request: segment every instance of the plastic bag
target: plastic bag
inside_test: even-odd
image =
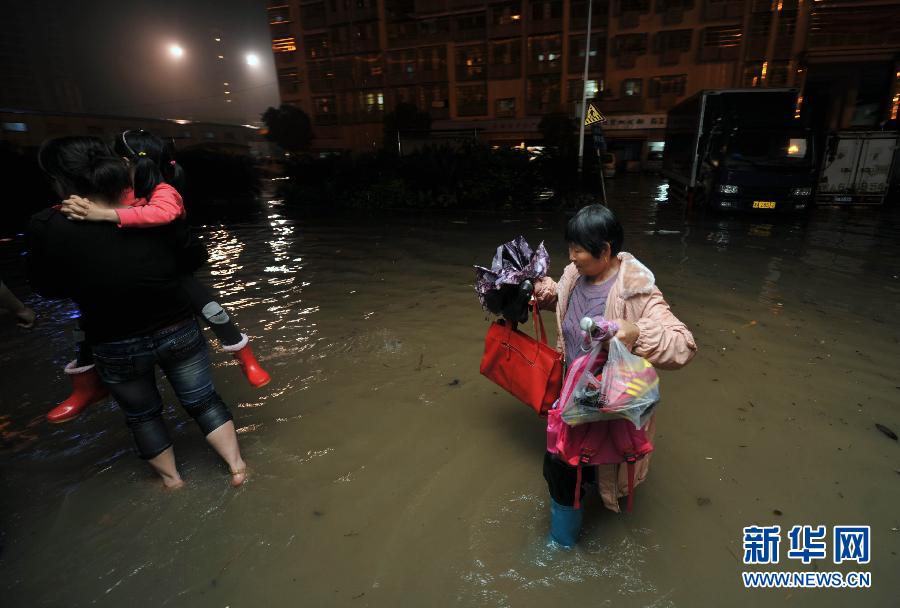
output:
[[[602,343],[597,343],[588,354],[577,359],[570,368],[561,394],[562,420],[571,426],[592,422],[621,418],[629,420],[637,428],[643,427],[659,400],[659,380],[656,371],[648,361],[631,353],[619,339],[613,338],[609,343],[609,353],[601,374],[597,374],[602,351]]]

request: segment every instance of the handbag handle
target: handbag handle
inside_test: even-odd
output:
[[[541,317],[537,300],[532,297],[532,310],[535,328],[535,335],[537,340],[539,335],[539,341],[547,345],[547,340],[546,333],[542,317]]]

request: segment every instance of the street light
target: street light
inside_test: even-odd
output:
[[[246,62],[248,66],[255,67],[260,66],[260,59],[256,54],[252,53],[248,53],[245,57]]]
[[[171,44],[168,48],[169,54],[175,59],[181,59],[184,54],[184,49],[180,45],[176,44]]]

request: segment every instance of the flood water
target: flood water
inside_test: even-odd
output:
[[[875,428],[875,422],[900,432],[900,219],[895,209],[816,209],[808,218],[700,217],[685,220],[679,206],[666,200],[666,184],[655,178],[617,178],[610,183],[611,205],[626,226],[626,248],[651,268],[674,311],[693,330],[700,352],[686,369],[662,373],[656,449],[648,480],[637,489],[633,514],[613,514],[589,498],[581,543],[571,552],[548,546],[549,499],[541,472],[545,438],[542,420],[477,373],[488,320],[473,294],[471,264],[489,263],[495,246],[522,233],[533,245],[544,239],[551,255],[551,274],[558,278],[566,262],[563,213],[502,216],[466,212],[416,216],[304,218],[280,201],[263,199],[247,218],[198,227],[213,256],[199,277],[216,288],[274,377],[269,387],[253,391],[229,356],[214,354],[216,387],[233,409],[252,479],[238,491],[187,416],[164,393],[185,489],[168,494],[134,453],[121,413],[111,404],[97,405],[71,424],[44,424],[43,413],[68,393],[61,369],[71,351],[72,305],[29,297],[42,322],[27,333],[0,318],[0,499],[0,602],[6,608],[25,606],[567,606],[670,607],[725,606],[897,606],[900,601],[900,445]],[[788,528],[797,524],[834,525],[871,525],[872,563],[833,565],[832,554],[809,565],[786,558]],[[744,590],[742,571],[871,571],[872,587],[866,590]],[[744,567],[742,528],[753,524],[782,526],[781,564]],[[21,240],[0,243],[0,272],[21,287]]]

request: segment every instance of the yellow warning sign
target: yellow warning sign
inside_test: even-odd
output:
[[[595,123],[600,122],[606,122],[607,119],[604,117],[593,103],[590,103],[587,108],[587,111],[585,116],[584,125],[589,126]]]

